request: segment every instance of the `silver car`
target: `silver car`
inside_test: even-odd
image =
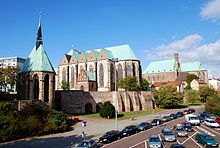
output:
[[[176,137],[175,136],[169,128],[166,128],[162,129],[162,137],[164,141],[176,141]]]
[[[158,135],[150,135],[148,139],[148,147],[151,148],[162,148],[163,147],[162,142],[159,137]]]
[[[174,128],[176,135],[179,136],[183,137],[188,136],[188,134],[186,130],[185,128],[184,130],[184,127],[180,125],[176,125]]]

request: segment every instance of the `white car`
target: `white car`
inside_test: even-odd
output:
[[[204,122],[207,126],[216,128],[219,127],[220,127],[220,126],[215,120],[210,118],[206,118]]]

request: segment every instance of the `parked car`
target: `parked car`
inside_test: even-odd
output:
[[[170,119],[177,119],[177,118],[176,114],[171,114],[169,115]]]
[[[167,122],[171,120],[170,117],[171,116],[165,115],[167,116],[163,116],[161,120],[164,122]]]
[[[174,128],[176,135],[180,137],[180,136],[183,137],[188,136],[188,134],[186,130],[181,124],[176,124],[178,125],[174,126]]]
[[[147,122],[143,122],[138,126],[138,130],[141,131],[142,131],[152,128],[152,125],[149,123]]]
[[[188,110],[184,110],[183,113],[184,115],[188,114]]]
[[[194,108],[189,108],[188,111],[188,113],[192,113],[196,111],[195,110]]]
[[[182,125],[184,129],[188,132],[190,132],[194,131],[193,127],[192,127],[191,123],[187,122],[183,122]]]
[[[121,138],[121,136],[120,131],[113,130],[111,131],[106,132],[103,136],[99,138],[99,142],[102,143],[109,143],[117,140]]]
[[[78,144],[76,148],[97,148],[97,142],[96,144],[95,140],[91,139],[86,139],[84,140]]]
[[[219,117],[214,120],[219,124],[220,124],[220,118]]]
[[[161,119],[157,118],[156,118],[152,120],[151,123],[152,126],[157,126],[157,124],[158,122],[160,126],[162,123],[163,123]]]
[[[200,121],[200,123],[203,123],[205,119],[203,118],[205,117],[199,116],[198,117]]]
[[[176,137],[175,136],[169,128],[166,128],[162,129],[162,137],[164,141],[176,141]]]
[[[121,132],[121,137],[124,137],[129,136],[133,134],[138,133],[138,127],[134,125],[132,125],[125,127]]]
[[[177,112],[176,115],[178,117],[180,117],[184,116],[184,113],[182,112]]]
[[[206,133],[200,133],[196,135],[195,139],[197,142],[202,144],[206,146],[204,147],[218,147],[219,145],[217,141],[212,137]]]
[[[169,147],[172,148],[185,148],[185,146],[181,144],[173,144]]]
[[[211,115],[211,113],[209,112],[204,112],[199,115],[201,116],[205,119],[210,117]]]
[[[216,128],[220,127],[220,126],[214,119],[206,118],[204,122],[204,124],[210,127]]]
[[[159,137],[158,135],[150,135],[148,139],[148,147],[153,148],[162,148],[163,146],[162,142]]]

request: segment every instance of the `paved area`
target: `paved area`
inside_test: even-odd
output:
[[[29,147],[41,147],[41,148],[53,146],[51,147],[70,147],[77,144],[78,143],[82,140],[81,135],[83,131],[86,133],[87,137],[95,139],[97,139],[104,133],[108,131],[116,128],[115,124],[115,120],[97,119],[84,118],[80,118],[80,120],[85,121],[87,121],[87,125],[86,127],[82,127],[82,122],[79,122],[73,126],[73,130],[68,132],[49,135],[38,137],[27,138],[25,139],[15,141],[3,144],[0,145],[0,147],[8,147],[6,148],[12,147],[17,148],[22,147],[20,148]],[[136,125],[141,123],[142,122],[146,121],[150,121],[156,116],[162,116],[166,114],[173,113],[171,112],[183,111],[183,109],[174,109],[170,110],[166,110],[156,114],[148,115],[135,118],[135,121],[131,121],[131,119],[126,120],[118,121],[118,129],[121,130],[126,126],[131,125]],[[198,106],[193,108],[197,109],[204,109],[204,107],[202,106]]]

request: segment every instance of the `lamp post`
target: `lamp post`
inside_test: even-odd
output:
[[[115,98],[116,102],[115,113],[115,122],[116,130],[118,130],[118,118],[117,120],[118,116],[117,114],[118,106],[117,91],[117,85],[116,70],[116,62],[118,62],[118,58],[113,58],[112,60],[114,63],[114,73],[115,87]]]

